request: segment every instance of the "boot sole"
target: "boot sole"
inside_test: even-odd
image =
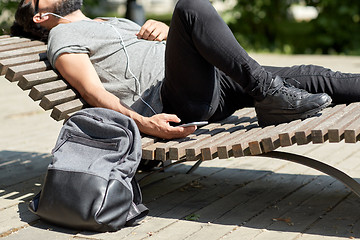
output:
[[[279,114],[267,114],[266,116],[262,117],[261,118],[261,114],[257,114],[258,122],[259,126],[263,127],[271,125],[275,125],[283,123],[290,122],[294,120],[299,120],[297,119],[303,120],[305,119],[313,116],[330,105],[332,101],[330,98],[329,100],[322,105],[317,108],[308,111],[303,113],[292,114],[286,115],[286,119],[283,119],[283,121],[279,121],[278,118]],[[273,118],[277,120],[272,121],[270,120]],[[267,118],[266,120],[262,120],[263,118]]]

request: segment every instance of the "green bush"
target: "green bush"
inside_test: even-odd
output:
[[[355,55],[360,55],[360,1],[345,0],[253,0],[237,0],[236,6],[230,11],[225,13],[224,17],[238,40],[245,49],[252,51],[274,52],[298,54],[305,53],[321,53],[319,54],[339,53]],[[305,1],[308,6],[313,6],[317,8],[319,12],[319,16],[315,19],[308,22],[299,22],[295,21],[288,11],[290,6]],[[9,28],[13,21],[13,15],[20,0],[0,0],[1,15],[7,16],[0,19],[0,34],[9,34]],[[97,9],[104,0],[84,0],[85,12],[93,17],[91,10]],[[163,20],[167,20],[168,24],[170,16],[165,15]],[[161,20],[161,17],[153,16],[147,16],[149,17]]]
[[[314,44],[313,48],[319,49],[325,53],[330,53],[334,52],[338,53],[343,52],[343,53],[360,55],[360,1],[345,0],[341,1],[329,0],[321,0],[319,2],[312,0],[307,4],[317,7],[320,12],[319,17],[311,22],[314,26],[313,28]]]
[[[349,0],[338,1],[334,0],[306,0],[307,5],[316,7],[319,12],[318,17],[308,22],[299,22],[295,21],[288,11],[290,6],[303,1],[299,0],[238,0],[236,6],[226,14],[226,18],[237,39],[247,50],[272,52],[291,53],[322,53],[326,54],[331,53],[360,54],[360,25],[359,18],[360,2]]]
[[[14,18],[13,15],[16,10],[18,3],[18,1],[10,0],[0,0],[0,17],[1,15],[0,22],[0,35],[9,34],[9,28],[12,23]]]

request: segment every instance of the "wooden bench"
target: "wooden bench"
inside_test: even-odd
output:
[[[175,163],[186,161],[197,161],[191,170],[196,169],[202,161],[216,158],[225,159],[231,157],[251,156],[255,155],[287,160],[305,165],[314,168],[338,179],[350,188],[355,193],[360,197],[360,185],[353,179],[339,170],[326,164],[307,157],[284,152],[274,151],[280,147],[284,147],[296,144],[301,145],[310,143],[339,142],[343,140],[347,143],[356,143],[360,137],[360,103],[355,103],[348,105],[338,105],[325,109],[317,116],[301,121],[299,120],[284,124],[262,128],[258,126],[255,112],[253,108],[240,109],[227,119],[217,123],[212,123],[202,127],[186,138],[167,141],[147,136],[142,137],[143,160],[171,161]],[[29,96],[35,101],[39,101],[39,105],[44,109],[51,111],[51,117],[57,121],[64,120],[71,114],[85,107],[89,107],[76,91],[67,84],[56,71],[54,71],[47,60],[46,53],[46,45],[41,42],[18,37],[0,36],[0,75],[4,75],[11,82],[16,82],[22,90],[29,90]]]

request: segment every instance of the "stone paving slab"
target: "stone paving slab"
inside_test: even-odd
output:
[[[98,233],[80,232],[51,225],[40,220],[26,209],[29,200],[40,190],[47,164],[51,161],[50,152],[55,142],[62,123],[54,121],[49,117],[50,113],[43,110],[21,90],[15,85],[0,77],[0,211],[0,238],[21,240],[64,239],[176,239],[267,239],[351,239],[360,238],[360,199],[339,182],[317,171],[300,165],[279,160],[257,157],[232,158],[224,160],[217,159],[205,162],[193,174],[185,174],[194,162],[188,162],[169,169],[165,172],[152,175],[141,183],[145,204],[152,210],[140,225],[126,228],[114,233]],[[360,161],[359,144],[346,144],[342,142],[337,144],[328,143],[288,147],[281,150],[305,155],[319,160],[323,160],[339,168],[355,178],[360,179]],[[332,56],[309,56],[305,55],[291,56],[259,54],[250,54],[262,64],[267,65],[285,66],[308,63],[321,65],[346,72],[360,72],[360,57]]]

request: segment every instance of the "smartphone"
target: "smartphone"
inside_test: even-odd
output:
[[[201,121],[199,122],[192,122],[184,124],[179,125],[179,127],[183,127],[198,126],[202,126],[208,124],[208,122],[206,121]]]

